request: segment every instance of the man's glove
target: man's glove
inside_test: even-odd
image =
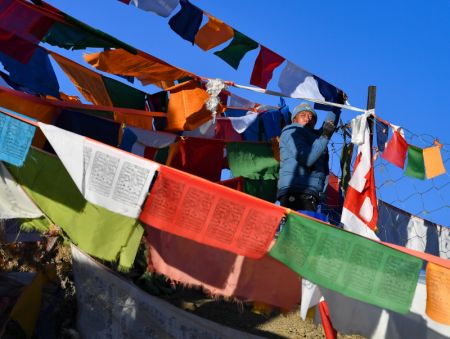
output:
[[[335,130],[335,126],[333,122],[334,121],[329,120],[327,121],[325,121],[322,127],[322,136],[324,136],[329,139],[330,139],[333,134]]]

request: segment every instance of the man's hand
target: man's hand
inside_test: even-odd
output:
[[[326,121],[325,121],[322,127],[322,135],[329,139],[330,139],[333,134],[335,130],[335,126],[333,122],[334,121],[328,120]]]

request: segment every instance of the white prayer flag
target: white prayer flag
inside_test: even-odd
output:
[[[82,194],[89,201],[117,213],[134,218],[138,217],[141,211],[141,207],[148,192],[150,184],[160,164],[135,156],[125,152],[51,125],[39,123],[40,127]]]
[[[278,85],[282,93],[289,97],[296,98],[308,98],[312,99],[325,100],[324,96],[320,92],[317,81],[312,74],[308,72],[296,65],[290,62],[289,61],[282,71],[279,80]]]
[[[135,6],[143,10],[153,12],[159,15],[164,17],[168,17],[179,3],[179,0],[132,0]]]

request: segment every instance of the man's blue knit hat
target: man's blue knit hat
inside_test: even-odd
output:
[[[305,103],[300,103],[302,104],[297,105],[293,110],[291,118],[291,121],[293,121],[296,115],[301,112],[306,111],[308,111],[312,113],[313,115],[313,119],[314,117],[317,122],[317,115],[315,111],[309,104]]]

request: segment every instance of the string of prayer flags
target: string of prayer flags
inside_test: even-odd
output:
[[[193,130],[212,119],[211,112],[206,107],[206,101],[208,100],[209,96],[206,91],[202,88],[198,82],[194,80],[191,80],[174,86],[168,89],[170,93],[170,98],[168,106],[166,131],[176,131]],[[219,111],[223,110],[219,107]]]
[[[131,269],[143,233],[143,229],[136,220],[110,211],[97,205],[92,204],[86,201],[59,159],[46,153],[31,148],[23,167],[19,168],[12,166],[7,166],[10,172],[42,211],[53,223],[58,225],[71,240],[83,250],[101,259],[108,261],[115,261],[120,258],[119,267],[125,269]]]
[[[155,13],[160,16],[164,17],[168,17],[176,7],[180,0],[160,0],[156,1],[152,0],[132,0],[132,2],[136,7],[146,11],[150,11]],[[126,3],[129,4],[131,0],[126,0]],[[122,1],[124,0],[119,0]]]
[[[20,185],[19,186],[5,166],[0,161],[0,219],[13,219],[22,218],[26,219],[33,218],[40,218],[43,214],[26,194],[23,190]]]
[[[16,166],[22,166],[30,148],[32,140],[34,136],[36,128],[34,126],[22,121],[11,117],[5,114],[0,113],[0,160],[1,160]]]
[[[261,45],[260,47],[260,51],[255,62],[250,81],[251,84],[265,89],[272,77],[274,69],[283,63],[285,59],[279,55],[267,48]]]
[[[381,156],[381,157],[390,162],[403,170],[406,157],[408,146],[407,142],[401,134],[399,129],[395,130],[384,151]]]
[[[426,283],[427,291],[426,314],[432,319],[443,324],[450,325],[450,269],[442,267],[433,263],[428,263],[426,270]]]
[[[195,177],[168,167],[161,167],[151,193],[146,202],[140,220],[148,225],[173,234],[193,240],[197,242],[241,255],[256,259],[263,257],[272,241],[284,212],[284,208],[263,201],[200,178]]]
[[[240,62],[247,52],[256,49],[259,45],[258,43],[236,30],[233,29],[234,33],[233,39],[227,47],[222,50],[213,53],[218,56],[235,69],[238,69]]]
[[[234,142],[230,142],[226,144],[228,163],[234,177],[241,176],[245,178],[260,180],[278,180],[279,162],[275,159],[271,144],[269,143]]]
[[[59,98],[59,84],[47,53],[43,48],[36,49],[27,63],[20,62],[3,53],[0,53],[0,61],[9,73],[9,80],[24,87],[29,91],[35,94],[41,94],[50,95],[56,98]]]
[[[300,300],[300,279],[297,274],[284,265],[267,255],[260,259],[256,260],[241,256],[208,246],[149,227],[147,227],[148,262],[152,264],[148,269],[165,275],[173,280],[190,286],[192,285],[201,286],[211,294],[229,297],[233,296],[245,300],[260,301],[287,310],[292,310],[297,306]]]
[[[155,163],[88,139],[75,133],[69,132],[51,125],[39,123],[39,125],[78,188],[85,198],[89,201],[112,211],[133,218],[137,218],[141,211],[141,207],[147,195],[150,184],[159,165]]]
[[[422,260],[387,247],[381,244],[314,220],[290,213],[279,237],[270,252],[271,256],[285,264],[299,274],[314,283],[352,298],[403,314],[409,312],[422,265]]]
[[[426,174],[426,178],[430,179],[445,173],[446,171],[444,166],[440,149],[442,147],[438,145],[439,146],[434,146],[423,149],[423,155]]]
[[[171,86],[175,80],[185,77],[193,76],[191,73],[175,67],[165,62],[150,55],[140,51],[136,54],[132,54],[123,49],[117,49],[113,50],[108,50],[100,53],[86,54],[83,56],[86,61],[96,69],[113,74],[131,76],[135,77],[141,81],[142,85],[154,84],[164,88]]]
[[[234,32],[232,28],[218,19],[212,16],[208,15],[208,21],[205,25],[200,28],[195,37],[195,44],[205,51],[207,51],[229,40],[234,37]]]
[[[54,19],[47,16],[43,13],[36,10],[36,6],[24,1],[9,1],[3,0],[1,5],[0,22],[0,51],[23,63],[27,63],[35,52],[41,39],[45,36],[54,23]]]
[[[169,25],[172,29],[175,32],[179,35],[184,39],[194,44],[196,34],[199,30],[203,17],[203,13],[198,7],[194,6],[187,0],[180,0],[181,7],[180,11],[173,16],[169,21]]]
[[[407,148],[408,156],[408,160],[405,174],[409,176],[424,180],[425,178],[425,168],[424,163],[423,150],[416,146],[412,145],[408,145],[408,150]]]

